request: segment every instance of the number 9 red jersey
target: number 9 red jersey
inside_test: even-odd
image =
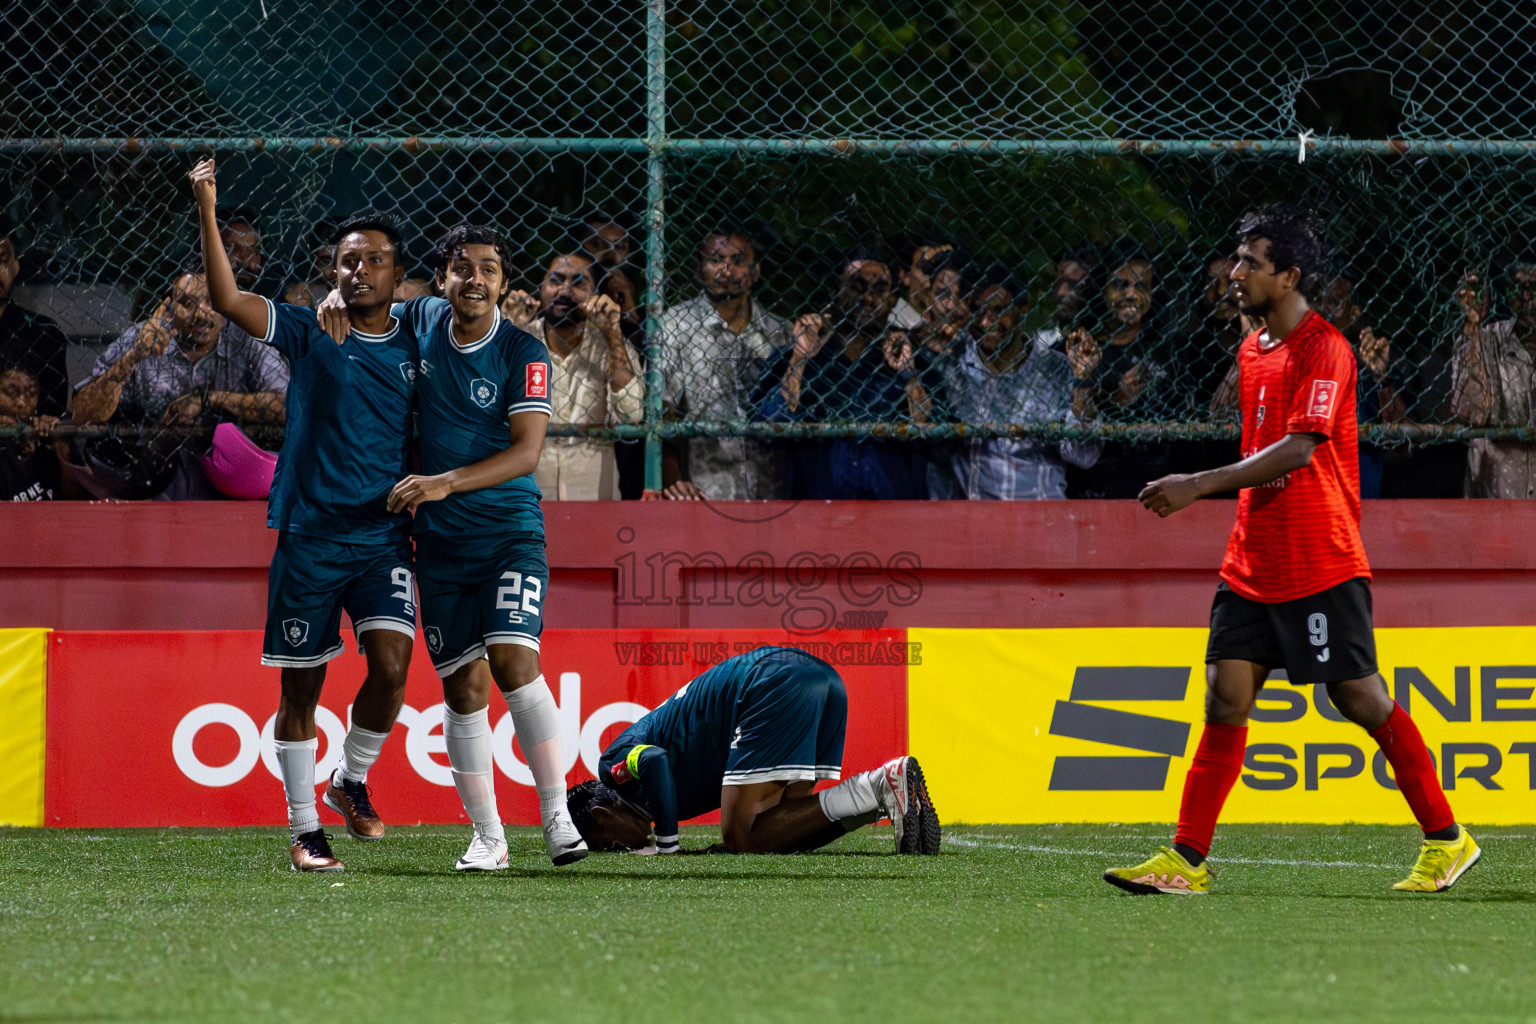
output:
[[[1360,509],[1355,356],[1343,335],[1315,312],[1310,312],[1280,343],[1266,349],[1259,344],[1263,331],[1245,338],[1238,351],[1243,457],[1251,456],[1293,433],[1319,434],[1327,438],[1314,449],[1310,463],[1268,484],[1240,491],[1237,516],[1220,572],[1232,590],[1253,600],[1272,603],[1303,598],[1357,577],[1371,577],[1359,532]]]

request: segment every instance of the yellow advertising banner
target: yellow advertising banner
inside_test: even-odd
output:
[[[48,629],[0,629],[0,825],[42,826],[43,822],[46,656]]]
[[[1168,822],[1176,820],[1184,776],[1199,739],[1204,699],[1205,630],[1128,628],[1013,630],[909,629],[921,663],[909,666],[909,747],[920,759],[943,819],[959,823]],[[1536,823],[1536,628],[1377,629],[1380,670],[1395,697],[1414,717],[1433,756],[1457,819],[1472,825]],[[1273,677],[1263,689],[1250,724],[1244,770],[1222,814],[1223,822],[1412,823],[1375,741],[1334,709],[1321,686],[1298,686]]]

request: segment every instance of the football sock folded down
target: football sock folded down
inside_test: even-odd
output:
[[[354,723],[349,729],[344,740],[342,751],[341,772],[344,778],[354,782],[365,782],[368,771],[378,758],[384,744],[389,736],[388,732],[379,733],[364,729]]]

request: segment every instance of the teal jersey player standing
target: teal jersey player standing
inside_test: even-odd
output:
[[[539,490],[531,475],[515,477],[478,490],[453,493],[419,507],[413,529],[424,558],[420,571],[428,647],[439,673],[445,676],[484,654],[488,643],[503,641],[538,649],[547,572],[544,527]],[[550,415],[548,351],[542,342],[512,325],[495,309],[485,336],[467,345],[457,345],[452,334],[452,309],[446,300],[423,297],[397,307],[397,314],[421,342],[418,372],[422,473],[441,474],[490,457],[506,449],[509,418],[525,411]],[[466,579],[481,583],[473,589],[464,586]]]
[[[556,866],[575,863],[588,853],[564,806],[565,772],[559,710],[540,670],[539,646],[548,575],[539,492],[533,478],[550,416],[550,363],[545,345],[503,320],[498,306],[508,293],[508,244],[490,228],[466,224],[453,228],[436,248],[444,300],[413,300],[398,309],[400,317],[419,339],[418,394],[423,473],[402,478],[390,493],[388,507],[416,512],[417,576],[428,648],[444,686],[444,738],[455,785],[475,832],[457,870],[494,871],[508,867],[508,846],[495,799],[488,700],[492,681],[502,694],[537,792],[546,850]]]
[[[591,847],[641,849],[654,841],[656,853],[679,852],[678,821],[721,809],[723,845],[734,852],[793,852],[816,848],[882,816],[893,821],[897,853],[937,853],[941,829],[916,758],[900,757],[818,794],[811,792],[816,782],[840,777],[847,718],[847,691],[833,666],[799,649],[767,646],[722,661],[688,683],[618,736],[600,756],[596,779],[573,788],[567,796],[573,819]]]
[[[381,840],[385,827],[373,807],[366,780],[400,711],[417,621],[407,516],[389,504],[394,483],[408,468],[418,351],[413,331],[390,314],[391,296],[403,277],[401,236],[390,218],[368,210],[343,221],[333,239],[338,298],[355,329],[334,340],[321,331],[311,309],[276,304],[239,288],[220,239],[213,160],[199,162],[190,175],[196,197],[210,299],[216,311],[287,357],[291,372],[286,402],[286,433],[270,497],[268,522],[279,533],[269,575],[268,613],[261,661],[280,668],[281,693],[273,726],[276,758],[287,797],[293,870],[327,872],[344,870],[320,827],[314,781],[318,744],[315,717],[328,661],[341,653],[340,619],[346,611],[369,668],[352,704],[350,726],[321,800],[343,818],[348,836],[361,840]]]

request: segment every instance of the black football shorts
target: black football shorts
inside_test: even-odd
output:
[[[1224,581],[1219,586],[1212,606],[1206,663],[1240,659],[1272,669],[1285,669],[1291,683],[1304,684],[1340,682],[1370,676],[1378,672],[1369,581],[1361,576],[1300,599],[1274,603],[1257,602],[1232,591]]]

